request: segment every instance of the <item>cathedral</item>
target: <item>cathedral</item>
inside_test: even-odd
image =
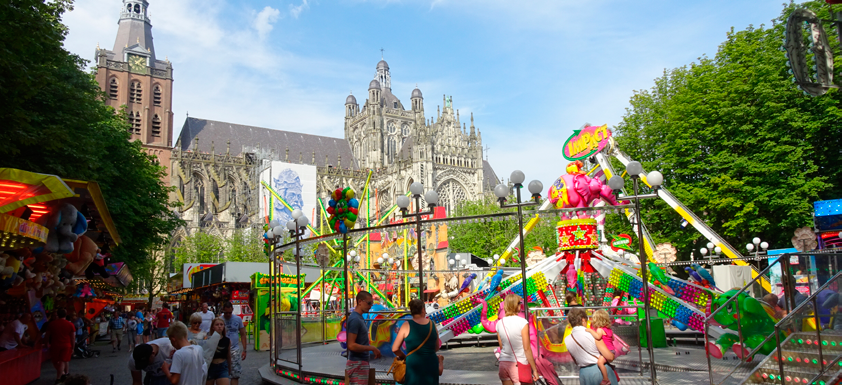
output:
[[[97,82],[109,97],[107,103],[115,107],[126,106],[131,127],[132,140],[141,140],[144,149],[168,167],[167,183],[175,187],[172,200],[180,203],[175,211],[187,224],[173,236],[173,241],[202,227],[225,237],[235,228],[249,228],[262,225],[264,218],[260,210],[260,175],[273,161],[316,166],[316,193],[325,203],[334,189],[349,186],[360,192],[371,174],[370,184],[376,211],[383,215],[394,203],[396,196],[407,192],[410,184],[418,180],[428,189],[434,188],[439,194],[439,205],[451,211],[462,201],[476,199],[492,190],[499,181],[487,160],[483,158],[482,138],[471,114],[469,128],[453,105],[452,97],[444,96],[434,115],[426,116],[423,93],[417,88],[411,92],[408,109],[392,91],[389,65],[383,59],[376,65],[374,77],[368,84],[368,98],[360,105],[353,94],[345,99],[344,138],[336,138],[187,117],[174,144],[172,103],[173,67],[169,61],[157,59],[152,41],[151,22],[147,14],[148,2],[144,0],[124,0],[114,50],[96,49]]]

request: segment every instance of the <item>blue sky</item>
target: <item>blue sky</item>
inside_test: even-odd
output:
[[[562,172],[566,163],[559,149],[568,135],[584,123],[617,125],[634,90],[649,88],[664,69],[685,65],[706,54],[712,56],[729,29],[770,23],[782,10],[781,0],[680,1],[452,0],[293,0],[149,0],[155,47],[159,58],[168,57],[174,67],[174,121],[179,131],[187,113],[194,117],[337,137],[343,137],[344,99],[351,90],[362,104],[383,48],[392,72],[392,91],[408,106],[410,92],[417,84],[424,94],[427,117],[432,116],[446,93],[464,118],[473,112],[491,163],[500,177],[507,177],[513,169],[522,169],[529,180],[538,178],[548,187]],[[89,61],[97,44],[110,49],[114,43],[122,0],[76,0],[75,9],[63,18],[70,30],[66,47]]]

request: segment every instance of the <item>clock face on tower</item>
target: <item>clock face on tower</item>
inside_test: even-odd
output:
[[[128,57],[129,68],[131,72],[144,74],[148,71],[146,69],[147,65],[147,59],[144,57],[136,55],[131,55],[131,53]]]

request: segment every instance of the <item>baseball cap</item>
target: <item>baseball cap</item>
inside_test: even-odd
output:
[[[143,370],[149,365],[150,361],[150,357],[153,353],[153,349],[151,345],[147,344],[143,344],[136,346],[132,354],[135,364],[135,368],[138,370]]]

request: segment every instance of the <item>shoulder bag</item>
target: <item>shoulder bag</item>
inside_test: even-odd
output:
[[[404,359],[402,359],[395,357],[387,373],[387,374],[392,373],[395,381],[400,383],[404,383],[406,378],[406,363],[405,358],[414,353],[418,350],[425,345],[433,331],[433,322],[431,319],[429,322],[430,327],[428,334],[422,343],[417,347],[408,353]]]
[[[583,347],[576,339],[572,332],[571,332],[570,336],[573,340],[579,347],[584,352],[594,358],[598,361],[598,357],[590,353],[586,350]],[[615,375],[618,383],[620,380],[620,378],[618,373],[616,369],[613,364],[607,362],[607,359],[606,362],[605,366],[610,366],[614,372]],[[575,363],[575,359],[574,357],[574,361]],[[572,353],[571,356],[572,358]]]
[[[516,363],[519,380],[520,383],[529,384],[533,383],[532,372],[530,365],[524,365],[519,362],[515,353],[509,337],[505,326],[505,322],[499,322],[503,329],[506,336]]]

